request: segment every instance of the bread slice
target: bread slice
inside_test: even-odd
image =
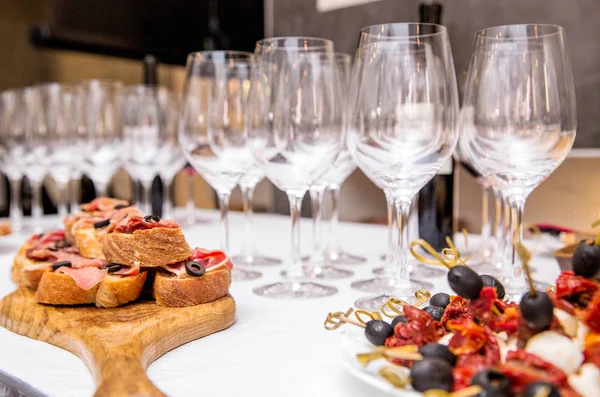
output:
[[[77,246],[80,255],[87,258],[96,259],[105,259],[104,252],[103,254],[101,239],[93,225],[88,222],[77,222],[71,229],[75,245]]]
[[[42,276],[51,266],[51,262],[47,261],[37,261],[27,257],[26,252],[30,247],[30,244],[26,243],[21,247],[13,260],[12,279],[14,282],[22,284],[33,289],[37,289]]]
[[[153,287],[153,294],[158,305],[176,307],[192,306],[216,300],[228,294],[229,287],[231,283],[231,271],[226,267],[209,271],[200,277],[184,276],[181,277],[162,270],[157,269]]]
[[[148,229],[144,229],[136,230],[132,233],[120,233],[116,232],[107,234],[102,240],[102,248],[105,258],[110,262],[133,266],[139,265],[143,267],[159,267],[183,261],[190,257],[192,250],[186,241],[182,231],[179,227],[174,228],[158,227]]]
[[[74,280],[67,274],[52,271],[48,271],[43,274],[36,293],[36,298],[39,303],[55,305],[73,305],[90,304],[94,303],[98,307],[108,308],[111,307],[116,307],[135,300],[139,297],[146,279],[146,272],[140,272],[139,274],[131,276],[122,276],[110,274],[98,284],[89,290],[85,290],[77,286]]]

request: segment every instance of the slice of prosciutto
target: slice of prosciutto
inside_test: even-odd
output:
[[[99,197],[88,203],[80,205],[81,210],[88,212],[94,212],[98,211],[102,212],[112,210],[119,205],[126,206],[130,205],[128,201],[111,198],[105,197]]]
[[[66,274],[70,276],[75,282],[78,287],[84,290],[89,290],[101,282],[105,278],[107,274],[107,270],[102,270],[98,268],[92,267],[79,268],[79,269],[63,266],[56,270],[56,272]]]
[[[67,261],[71,262],[71,267],[74,269],[78,269],[92,267],[98,268],[108,263],[106,260],[85,258],[77,254],[68,253],[62,252],[56,252],[52,254],[56,259],[57,262]]]
[[[219,269],[224,266],[232,270],[233,265],[227,254],[219,250],[212,251],[199,248],[193,249],[192,255],[188,259],[199,263],[204,266],[207,272]],[[173,264],[164,266],[163,268],[180,278],[186,274],[185,261],[184,261]]]

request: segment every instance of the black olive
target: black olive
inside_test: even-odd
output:
[[[44,235],[44,233],[41,233],[37,235],[39,239],[42,239]]]
[[[384,346],[386,339],[394,334],[394,330],[392,326],[386,322],[381,320],[371,320],[366,323],[365,334],[366,338],[374,345],[379,346]]]
[[[543,382],[535,382],[528,385],[523,394],[523,397],[534,397],[539,392],[543,389],[551,391],[548,394],[544,394],[545,396],[550,397],[560,397],[559,390],[553,385],[549,383]]]
[[[541,331],[547,329],[550,325],[553,319],[553,303],[546,293],[538,291],[537,290],[535,296],[531,296],[529,292],[524,294],[519,305],[522,317],[528,327],[535,331]]]
[[[447,279],[450,286],[458,295],[471,300],[479,297],[480,292],[483,287],[483,282],[478,274],[471,269],[465,266],[454,266],[449,271],[447,275]]]
[[[93,225],[95,229],[102,228],[108,226],[110,223],[110,219],[107,219],[94,223],[94,225]]]
[[[445,308],[450,302],[450,295],[445,293],[436,293],[430,298],[429,305],[434,306]]]
[[[492,287],[496,289],[496,294],[499,299],[503,299],[505,295],[505,289],[501,282],[493,276],[484,274],[480,276],[484,286],[487,286]]]
[[[452,367],[448,362],[437,358],[430,358],[420,361],[416,361],[411,368],[410,375],[412,385],[415,390],[422,392],[432,389],[440,389],[449,392],[452,390],[454,382],[453,380]]]
[[[121,270],[122,266],[121,264],[112,263],[108,263],[100,267],[100,269],[103,269],[108,270],[108,273],[112,273],[117,272],[120,270]]]
[[[190,261],[185,262],[185,268],[187,273],[192,276],[196,277],[200,277],[204,275],[206,271],[206,268],[201,264],[195,261]]]
[[[119,204],[115,206],[114,209],[117,210],[129,207],[130,205]]]
[[[59,251],[58,250],[58,248],[52,247],[51,247],[46,248],[50,251],[55,252]]]
[[[144,217],[144,221],[147,222],[153,221],[158,222],[160,222],[160,217],[155,215],[148,215]]]
[[[64,240],[60,240],[55,243],[55,247],[58,249],[67,248],[73,246],[68,241]]]
[[[577,247],[573,255],[572,262],[573,270],[577,275],[589,278],[594,277],[600,269],[600,246],[592,245],[588,244],[583,240]]]
[[[511,395],[510,390],[510,380],[502,373],[493,369],[485,369],[476,373],[471,381],[471,385],[475,385],[479,386],[484,390],[478,394],[478,397],[508,397]]]
[[[423,346],[419,349],[419,353],[425,358],[435,358],[443,360],[447,362],[453,367],[456,363],[457,357],[451,352],[447,346],[441,344],[435,343],[430,343]]]
[[[397,324],[401,323],[404,324],[407,322],[406,317],[403,315],[399,315],[392,319],[391,324],[392,327],[395,328]]]
[[[62,261],[60,262],[55,262],[52,266],[52,270],[56,270],[61,267],[72,267],[72,263],[69,261]]]
[[[428,306],[423,309],[423,310],[430,315],[433,319],[437,321],[441,321],[441,319],[444,313],[444,308],[435,306]]]

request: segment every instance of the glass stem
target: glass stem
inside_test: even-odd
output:
[[[18,231],[22,229],[23,225],[22,213],[21,204],[21,178],[16,179],[10,179],[11,192],[10,213],[10,219],[13,230]]]
[[[495,257],[493,265],[494,265],[496,269],[500,270],[504,261],[506,248],[505,239],[506,241],[506,234],[505,219],[507,215],[505,211],[505,201],[502,192],[499,190],[494,189],[495,207],[495,214],[494,237],[496,247],[495,250]]]
[[[59,219],[59,224],[63,225],[62,224],[62,220],[68,215],[67,203],[68,199],[68,183],[60,182],[56,182],[58,193],[57,208]]]
[[[385,256],[384,275],[390,278],[394,277],[396,265],[394,260],[395,256],[394,252],[396,248],[394,241],[395,224],[394,209],[394,201],[393,197],[389,192],[385,191],[387,210],[388,233],[387,244],[387,248]]]
[[[108,194],[108,182],[98,181],[93,181],[94,183],[96,193],[96,197],[106,197]]]
[[[220,211],[220,222],[222,229],[222,237],[221,248],[224,252],[229,253],[229,231],[228,216],[229,204],[230,192],[219,192],[218,196]]]
[[[255,247],[254,248],[253,227],[253,198],[254,190],[256,185],[241,185],[242,203],[245,221],[245,235],[243,248],[242,253],[249,256],[253,254]]]
[[[330,233],[328,252],[332,255],[337,256],[342,251],[340,241],[338,229],[339,229],[339,211],[340,189],[340,185],[330,185],[331,199]]]
[[[523,215],[525,200],[521,199],[517,200],[512,200],[510,203],[511,212],[510,229],[510,236],[511,240],[510,249],[510,256],[512,265],[511,284],[516,287],[513,287],[513,290],[521,287],[525,288],[525,279],[523,276],[522,263],[518,255],[517,247],[522,241],[522,229]]]
[[[72,179],[71,188],[70,209],[70,213],[73,214],[79,211],[80,190],[81,180],[78,178],[74,178]]]
[[[321,255],[323,250],[322,245],[322,208],[324,192],[325,188],[317,187],[309,190],[310,198],[311,196],[312,215],[313,225],[312,223],[313,245],[313,250],[312,257],[317,258]]]
[[[171,199],[171,192],[172,178],[161,178],[163,187],[163,200],[162,217],[166,219],[173,219],[173,203]]]
[[[144,180],[145,181],[140,181],[140,183],[142,190],[142,203],[143,203],[142,207],[145,214],[150,215],[152,214],[151,192],[152,182],[153,181],[148,181]]]
[[[288,277],[294,279],[301,278],[304,274],[300,254],[300,226],[301,208],[303,195],[292,193],[288,193],[288,197],[290,205],[291,225],[291,253],[290,262],[287,270],[285,274]]]
[[[397,264],[395,276],[396,283],[395,284],[396,287],[406,287],[410,288],[409,267],[408,259],[409,243],[409,236],[408,234],[411,204],[411,200],[407,199],[397,198],[395,202],[396,208],[398,227],[398,241],[396,255],[396,262]]]
[[[482,185],[482,216],[481,239],[481,249],[483,257],[487,259],[491,257],[492,252],[491,229],[490,218],[489,216],[490,212],[489,197],[490,199],[491,187],[488,185]]]
[[[34,232],[43,232],[42,220],[43,212],[42,206],[41,193],[42,183],[37,181],[30,181],[32,192],[32,202],[31,213]]]
[[[190,225],[194,224],[196,220],[195,213],[196,206],[195,202],[194,193],[195,183],[194,174],[188,174],[187,179],[188,177],[188,200],[186,204],[186,219],[188,224]]]

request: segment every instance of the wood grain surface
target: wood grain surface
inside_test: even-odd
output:
[[[153,301],[143,301],[117,308],[103,309],[88,306],[76,307],[58,307],[39,304],[35,301],[34,292],[27,288],[22,287],[0,300],[0,325],[15,333],[52,344],[72,352],[84,362],[97,384],[97,389],[94,395],[98,397],[115,396],[165,396],[162,392],[152,384],[144,371],[154,361],[167,352],[186,343],[229,327],[235,322],[235,302],[230,295],[209,303],[190,307],[172,308],[159,306]]]

